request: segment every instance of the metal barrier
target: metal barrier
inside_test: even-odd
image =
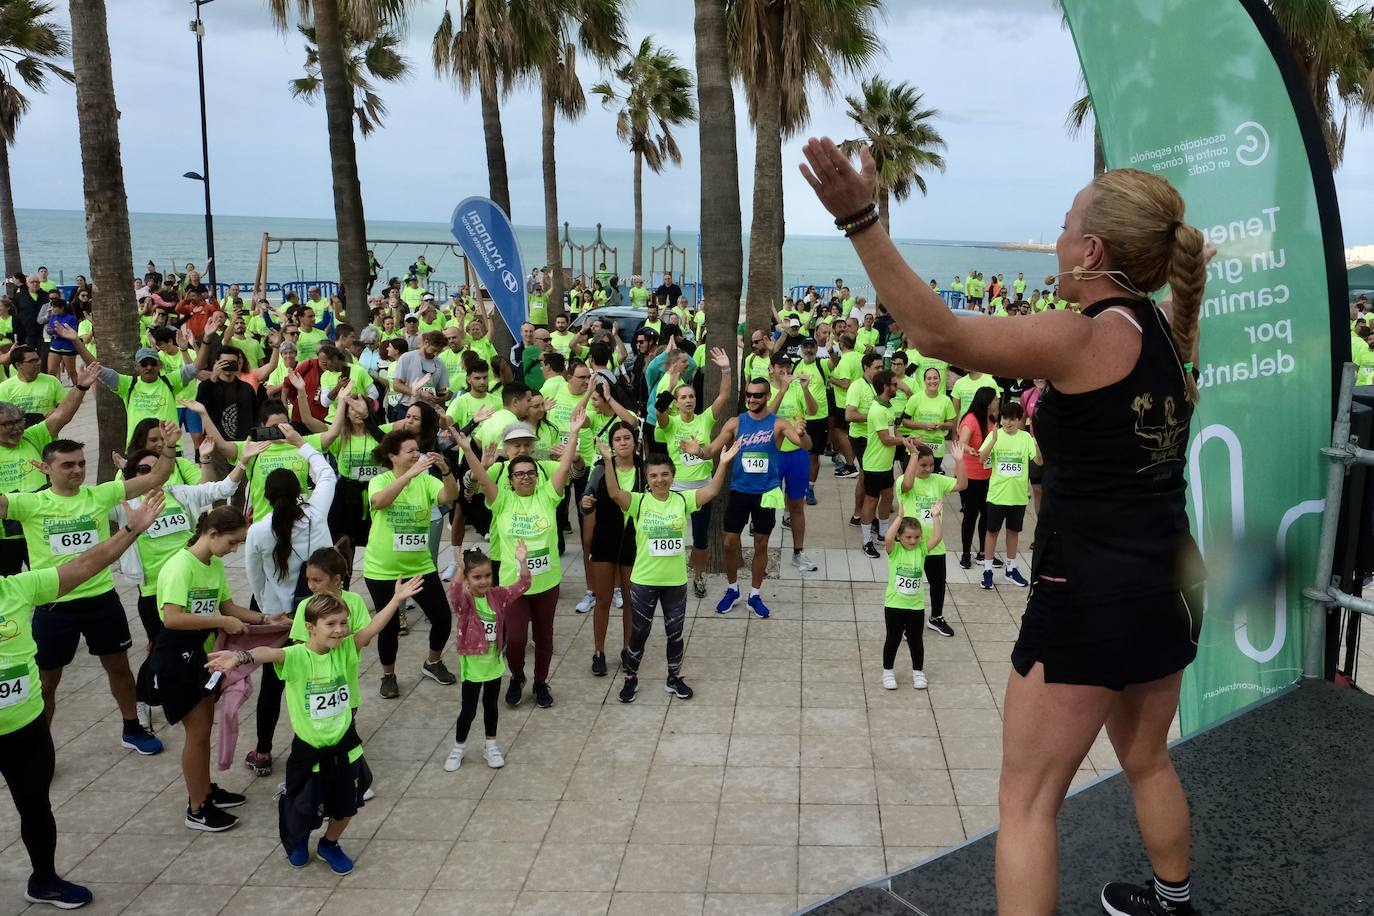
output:
[[[295,292],[303,302],[306,299],[309,289],[316,287],[320,289],[321,295],[326,299],[337,294],[338,286],[337,282],[313,280],[314,281],[294,281],[281,284],[279,288],[284,298],[288,293]]]

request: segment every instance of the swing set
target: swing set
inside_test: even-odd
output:
[[[339,286],[337,281],[317,279],[321,276],[319,257],[321,243],[337,245],[337,238],[317,237],[275,237],[263,232],[256,275],[253,284],[238,284],[243,288],[253,288],[255,297],[276,291],[284,297],[289,292],[296,292],[303,297],[309,288],[318,287],[325,298],[337,294]],[[394,257],[401,246],[418,247],[432,269],[424,284],[425,288],[441,302],[448,298],[450,283],[436,278],[440,265],[450,253],[460,260],[464,285],[474,288],[474,279],[467,259],[456,241],[369,239],[366,246],[375,253],[378,263],[384,269],[387,261]],[[268,258],[282,253],[287,244],[289,248],[293,279],[286,282],[268,282]],[[313,266],[308,259],[303,266],[299,247],[313,244]],[[429,263],[428,254],[430,247],[438,248],[438,258]],[[392,246],[385,254],[377,250],[382,245]],[[385,284],[385,278],[379,274],[378,280]],[[392,275],[402,275],[403,270]]]
[[[583,245],[573,242],[570,233],[570,224],[565,221],[563,229],[562,249],[564,274],[582,279],[586,283],[593,278],[612,277],[619,277],[618,260],[618,248],[610,246],[603,239],[601,223],[596,224],[596,236],[592,245]],[[609,268],[606,272],[600,269],[601,264],[608,264]],[[589,257],[593,269],[588,272],[588,261]]]

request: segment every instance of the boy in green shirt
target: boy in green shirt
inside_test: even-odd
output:
[[[873,376],[872,385],[875,395],[867,410],[867,441],[863,452],[861,481],[863,498],[859,512],[863,552],[874,560],[880,556],[873,542],[873,528],[876,517],[879,537],[886,537],[891,507],[894,478],[893,464],[897,446],[906,441],[894,431],[900,422],[900,415],[892,408],[892,401],[897,389],[897,382],[890,370],[880,370]]]
[[[993,561],[998,535],[1005,522],[1007,529],[1006,542],[1007,554],[1004,569],[1005,580],[1023,589],[1029,584],[1019,571],[1016,557],[1027,504],[1029,500],[1029,467],[1031,462],[1042,464],[1042,458],[1034,438],[1024,430],[1024,411],[1018,402],[1010,402],[1001,408],[1000,427],[993,430],[981,446],[979,453],[991,469],[986,507],[987,531],[984,543],[984,569],[980,586],[987,591],[993,588]]]

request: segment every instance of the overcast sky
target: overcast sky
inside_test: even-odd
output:
[[[1091,176],[1091,139],[1068,136],[1063,115],[1079,93],[1075,50],[1049,0],[889,0],[881,34],[888,51],[872,68],[890,79],[912,82],[940,112],[936,123],[947,142],[948,171],[929,177],[930,195],[895,207],[893,233],[900,237],[983,240],[1053,239],[1073,194]],[[332,217],[329,160],[323,108],[291,99],[286,83],[301,73],[303,41],[295,31],[282,35],[271,26],[263,0],[219,0],[204,8],[212,173],[216,212],[242,215]],[[200,166],[194,36],[188,30],[191,4],[177,0],[108,0],[126,186],[133,211],[200,213],[200,187],[179,176]],[[479,105],[434,76],[428,49],[444,0],[430,0],[414,13],[405,44],[413,72],[407,83],[382,88],[389,110],[385,129],[359,144],[359,167],[367,215],[373,219],[445,222],[458,199],[488,192]],[[559,217],[576,225],[632,226],[631,157],[614,135],[614,116],[592,98],[578,123],[558,122]],[[11,159],[17,206],[81,209],[81,174],[72,89],[61,85],[35,102],[21,125]],[[502,104],[515,223],[534,226],[542,222],[539,103],[532,89],[511,94]],[[699,203],[696,125],[678,131],[685,164],[645,178],[646,227],[697,226]],[[1344,169],[1336,175],[1347,246],[1374,243],[1374,128],[1352,128]],[[649,33],[693,68],[692,0],[641,0],[628,5],[628,37],[633,45]],[[826,235],[834,229],[795,169],[801,140],[791,140],[784,149],[787,232]],[[852,136],[842,95],[855,91],[859,77],[844,77],[833,100],[816,94],[809,133]],[[741,100],[737,103],[742,201],[749,226],[754,141]],[[580,74],[588,87],[601,76],[585,61]]]

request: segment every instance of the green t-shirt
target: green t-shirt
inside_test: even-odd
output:
[[[561,375],[555,374],[547,377],[539,391],[540,395],[548,402],[557,396],[558,392],[567,385],[567,380]]]
[[[357,436],[345,431],[333,439],[327,451],[334,456],[339,476],[357,481],[365,485],[385,470],[375,463],[371,455],[379,442],[365,432]],[[389,431],[391,424],[387,424],[381,428],[384,433]]]
[[[687,567],[684,540],[690,514],[698,508],[698,490],[670,491],[665,501],[660,501],[650,493],[636,492],[631,494],[631,501],[626,517],[634,522],[636,545],[635,561],[631,573],[631,583],[652,586],[684,586],[687,581]]]
[[[272,471],[283,467],[293,471],[299,479],[303,495],[309,495],[309,463],[296,446],[283,441],[277,441],[250,461],[248,468],[248,495],[253,519],[261,520],[271,512],[271,506],[265,496],[265,483]],[[242,460],[245,443],[237,443],[237,460]],[[306,441],[318,448],[319,436],[306,437]]]
[[[37,413],[47,417],[68,394],[56,377],[41,372],[33,382],[25,382],[16,374],[0,383],[0,402],[12,403],[25,413]]]
[[[357,633],[371,623],[371,616],[361,595],[350,591],[344,591],[340,597],[348,608],[350,633]],[[302,643],[308,640],[309,633],[306,625],[304,609],[310,598],[305,598],[298,603],[288,637],[289,641]],[[355,710],[358,708],[361,695],[358,682],[359,674],[358,666],[354,665],[348,673],[349,705]]]
[[[349,392],[353,395],[365,397],[368,389],[372,382],[365,369],[357,361],[347,365],[345,370],[352,381]],[[324,392],[330,392],[341,383],[345,372],[322,372],[319,381],[319,391]],[[332,422],[337,410],[338,401],[337,397],[329,402],[326,412],[326,421]]]
[[[47,484],[47,477],[30,463],[40,461],[42,449],[54,439],[45,422],[39,423],[25,429],[18,443],[13,448],[0,445],[0,493],[8,494],[35,491]]]
[[[956,419],[952,399],[941,392],[933,397],[928,396],[923,387],[920,391],[915,391],[908,400],[905,409],[905,415],[920,423],[943,423]],[[945,454],[946,430],[913,429],[912,431],[917,438],[931,447],[937,460]]]
[[[856,351],[862,353],[869,347],[876,347],[878,343],[879,333],[875,328],[860,328],[856,333]]]
[[[377,580],[391,580],[434,572],[436,568],[429,549],[429,532],[431,511],[443,486],[439,478],[426,473],[414,478],[402,489],[390,507],[372,510],[372,523],[364,559],[364,576]],[[387,470],[372,479],[367,488],[368,504],[374,494],[382,492],[396,480],[395,472]]]
[[[285,685],[284,694],[289,717],[294,734],[311,747],[321,748],[333,746],[343,739],[353,721],[350,682],[355,679],[359,663],[359,652],[353,638],[346,638],[336,647],[320,655],[301,643],[283,648],[284,660],[274,665],[274,669]],[[362,744],[349,752],[349,760],[354,761],[363,755]]]
[[[987,500],[990,504],[1008,506],[1025,506],[1029,499],[1029,467],[1037,450],[1034,438],[1026,431],[1019,431],[1014,434],[1000,428],[990,450],[991,470]]]
[[[319,345],[329,342],[325,332],[317,329],[301,327],[299,336],[296,341],[297,347],[297,362],[302,362],[316,357]]]
[[[187,546],[195,527],[196,519],[179,503],[169,489],[164,491],[164,507],[152,526],[137,538],[135,545],[145,577],[140,585],[140,596],[156,596],[156,587],[160,573],[168,559]]]
[[[132,439],[134,428],[145,418],[155,418],[160,421],[174,424],[178,423],[177,400],[180,383],[179,369],[170,377],[165,372],[152,383],[147,383],[138,378],[120,374],[117,378],[116,394],[126,406],[126,442]]]
[[[243,353],[249,368],[256,369],[264,363],[264,348],[260,341],[248,336],[233,338],[232,345]]]
[[[632,286],[629,290],[628,294],[632,305],[638,308],[645,308],[651,297],[650,291],[641,286]]]
[[[776,415],[789,421],[805,418],[807,411],[801,383],[794,379],[789,385],[779,404]],[[800,447],[783,436],[777,444],[779,452],[797,451]],[[769,404],[777,395],[777,388],[770,384],[769,397]]]
[[[744,379],[745,385],[757,379],[762,379],[766,381],[769,379],[769,369],[771,357],[767,355],[758,355],[750,353],[744,357]]]
[[[502,406],[502,399],[499,392],[489,390],[487,394],[479,398],[470,391],[456,397],[451,401],[447,409],[448,415],[459,428],[465,427],[481,409],[488,408],[499,411]]]
[[[582,401],[583,395],[574,394],[565,383],[553,392],[552,398],[545,396],[546,410],[546,418],[558,432],[558,442],[565,445],[570,435],[571,417],[576,407]],[[582,442],[585,438],[589,443],[591,433],[584,427],[579,437],[579,452],[582,451]]]
[[[543,292],[529,295],[529,313],[528,320],[533,324],[539,326],[545,326],[548,322],[547,308],[549,295]]]
[[[23,527],[31,570],[59,567],[109,538],[109,512],[125,499],[124,482],[111,481],[94,487],[84,486],[71,496],[60,496],[50,489],[29,493],[8,494],[8,518],[21,523]],[[114,584],[110,569],[106,567],[70,592],[64,600],[95,596],[114,589]]]
[[[922,588],[926,551],[922,543],[910,549],[896,541],[888,555],[888,575],[885,602],[886,607],[910,610],[920,610],[924,608],[924,599]]]
[[[830,374],[830,378],[848,382],[850,388],[854,387],[854,383],[862,377],[861,354],[853,349],[842,354]],[[845,389],[832,385],[836,391],[836,403],[843,405],[845,400]]]
[[[502,407],[494,414],[481,422],[475,430],[473,436],[484,448],[499,447],[502,443],[505,432],[513,425],[520,422],[518,417],[511,411]]]
[[[931,507],[955,489],[957,481],[953,478],[940,474],[933,474],[926,478],[915,478],[911,490],[903,490],[899,484],[897,488],[897,495],[900,508],[899,517],[914,517],[919,519],[924,527],[923,542],[933,521]],[[946,551],[943,539],[928,551],[931,556],[943,556]]]
[[[948,362],[923,355],[915,346],[907,346],[906,351],[909,365],[916,367],[911,376],[911,382],[913,389],[924,387],[925,372],[932,367],[939,371],[940,385],[941,392],[945,389],[947,374]]]
[[[675,479],[679,481],[702,481],[710,479],[713,473],[712,462],[708,459],[689,454],[682,450],[683,441],[690,439],[696,441],[704,447],[710,443],[715,419],[709,406],[705,411],[695,414],[691,421],[684,421],[681,416],[662,415],[660,424],[655,427],[655,439],[666,444],[668,453],[675,466]]]
[[[960,412],[966,412],[977,390],[981,388],[992,388],[1000,397],[1001,389],[990,375],[982,374],[977,380],[968,375],[963,376],[955,382],[951,389],[950,395],[954,401],[958,401]]]
[[[891,432],[897,416],[890,403],[885,405],[876,398],[871,402],[868,412],[868,421],[869,431],[862,461],[862,469],[866,472],[892,472],[896,449],[896,445],[885,445],[878,433],[885,430]]]
[[[36,644],[32,634],[32,616],[36,605],[49,604],[57,600],[59,587],[59,575],[56,569],[40,569],[0,578],[0,735],[8,735],[29,724],[44,712],[39,670],[36,664]]]
[[[487,598],[473,595],[474,603],[477,616],[483,626],[487,642],[487,650],[479,655],[460,655],[461,680],[465,682],[486,682],[500,679],[504,675],[505,665],[496,640],[496,631],[497,621],[495,613],[491,608]]]
[[[572,341],[576,335],[575,333],[570,331],[562,332],[555,330],[551,332],[551,344],[554,350],[566,356],[569,354]]]
[[[162,618],[164,605],[170,604],[181,607],[185,613],[201,616],[219,615],[221,603],[231,599],[231,593],[221,558],[212,556],[208,564],[202,562],[188,549],[183,548],[165,561],[157,579],[158,613]],[[207,653],[212,649],[218,632],[214,629],[209,629],[204,644]]]
[[[455,352],[450,346],[439,351],[436,358],[445,366],[449,380],[450,391],[461,391],[466,389],[466,372],[464,366],[464,357],[469,350],[466,346]]]
[[[512,488],[498,487],[498,495],[491,508],[493,518],[492,527],[497,532],[495,558],[500,564],[499,586],[511,586],[519,579],[515,558],[516,542],[524,540],[528,551],[526,562],[532,576],[532,583],[527,594],[539,594],[557,586],[561,580],[561,564],[557,549],[556,509],[561,496],[548,480],[540,480],[529,497],[521,497]]]
[[[844,403],[847,408],[852,407],[862,415],[867,416],[871,406],[875,400],[876,394],[871,384],[861,376],[854,380],[847,390]],[[869,431],[869,423],[865,420],[857,422],[850,422],[848,426],[848,435],[853,438],[867,438]]]
[[[799,377],[803,375],[807,377],[806,385],[816,405],[815,411],[806,414],[805,419],[810,420],[825,419],[828,415],[828,402],[826,390],[828,382],[828,372],[819,359],[815,363],[798,362],[794,370],[795,375]]]

